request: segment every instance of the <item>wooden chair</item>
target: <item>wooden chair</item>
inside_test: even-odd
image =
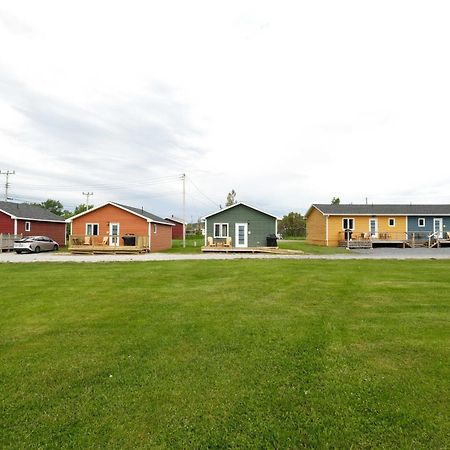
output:
[[[91,245],[91,236],[85,236],[84,240],[83,245]]]
[[[218,244],[214,243],[213,238],[209,236],[208,238],[207,236],[207,246],[210,247],[217,247],[217,245]]]
[[[109,238],[108,236],[104,236],[101,241],[96,245],[104,246],[108,244]]]
[[[226,237],[226,239],[224,243],[223,244],[224,247],[231,247],[232,238],[230,237]]]

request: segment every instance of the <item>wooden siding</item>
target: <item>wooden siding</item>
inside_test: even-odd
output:
[[[149,224],[145,218],[142,218],[128,211],[122,209],[113,205],[108,204],[103,207],[83,215],[73,220],[71,234],[76,235],[86,235],[86,223],[97,223],[99,226],[99,236],[106,236],[109,232],[109,223],[119,223],[119,245],[123,245],[123,241],[122,237],[126,234],[133,234],[137,236],[149,236]],[[172,244],[172,225],[156,224],[157,233],[153,233],[153,223],[150,223],[150,245],[151,251],[158,251],[171,248]]]
[[[306,222],[307,237],[306,238],[308,243],[325,246],[327,245],[326,238],[326,217],[320,212],[314,208],[309,215]]]
[[[2,212],[0,212],[0,233],[10,234],[14,233],[14,220],[8,215]]]
[[[398,233],[399,236],[406,231],[406,216],[379,216],[375,217],[367,216],[359,216],[343,215],[341,216],[330,216],[328,229],[329,233],[329,246],[338,246],[339,240],[339,234],[344,231],[342,226],[344,218],[354,218],[354,227],[353,234],[370,233],[370,219],[377,219],[378,223],[377,229],[378,233]],[[391,217],[395,219],[395,227],[388,227],[388,221]]]
[[[37,235],[47,236],[54,240],[61,246],[65,246],[66,230],[66,224],[64,223],[52,222],[27,220],[17,219],[17,234],[21,234],[24,236],[39,236]],[[25,231],[25,222],[30,222],[30,231]]]
[[[120,237],[125,234],[148,235],[148,224],[147,220],[115,206],[108,204],[101,208],[74,219],[72,223],[72,230],[71,234],[78,235],[84,235],[86,232],[86,223],[99,223],[99,235],[105,235],[109,233],[109,223],[120,223]]]
[[[173,221],[170,219],[165,219],[168,221],[174,224],[174,226],[170,228],[172,228],[172,239],[182,239],[183,237],[183,226],[181,223],[174,221]]]
[[[375,216],[377,217],[354,215],[341,215],[337,216],[328,216],[328,246],[338,246],[340,234],[343,232],[343,218],[354,218],[354,227],[353,234],[370,233],[370,219],[377,219],[377,233],[392,233],[405,238],[402,234],[406,232],[407,221],[407,217],[403,216]],[[327,245],[326,236],[326,216],[314,208],[309,215],[307,219],[307,242],[318,245]],[[395,219],[395,226],[389,227],[389,218]]]
[[[236,245],[235,226],[236,223],[248,223],[248,247],[258,247],[265,246],[267,236],[276,233],[276,218],[256,210],[245,205],[239,205],[235,207],[221,211],[214,215],[206,218],[207,224],[206,237],[210,236],[217,242],[225,241],[225,239],[218,238],[214,238],[214,223],[229,223],[229,235],[232,239],[232,245]]]
[[[151,228],[150,245],[150,251],[155,252],[168,249],[172,247],[172,229],[173,227],[169,225],[157,224],[150,224]],[[154,225],[156,225],[156,234],[153,229]]]

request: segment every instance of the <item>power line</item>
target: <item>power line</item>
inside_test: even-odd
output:
[[[211,199],[211,198],[202,192],[198,186],[194,183],[190,177],[188,177],[189,182],[193,185],[198,192],[206,198],[206,199],[217,207],[220,207],[220,204]]]

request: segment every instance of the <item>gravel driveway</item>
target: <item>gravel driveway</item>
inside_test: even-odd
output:
[[[337,260],[362,259],[450,259],[450,248],[432,249],[425,248],[411,249],[383,248],[369,250],[354,250],[346,254],[322,255],[282,255],[260,254],[245,254],[241,253],[233,254],[226,253],[220,254],[182,254],[156,253],[133,255],[125,255],[121,254],[115,255],[73,255],[69,253],[60,252],[56,252],[33,254],[17,254],[13,252],[4,253],[0,253],[0,263],[50,262],[105,262],[128,261],[163,261],[186,260],[218,260],[241,259],[318,259]]]

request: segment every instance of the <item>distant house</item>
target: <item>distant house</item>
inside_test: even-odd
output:
[[[356,247],[366,244],[375,245],[387,245],[400,244],[405,246],[428,245],[432,246],[444,243],[450,239],[450,205],[444,205],[380,204],[376,205],[358,204],[313,204],[306,213],[307,227],[307,241],[314,244],[327,246],[350,245]]]
[[[100,247],[104,250],[117,250],[123,247],[132,247],[137,250],[154,252],[171,248],[172,244],[172,230],[173,224],[160,217],[146,211],[142,208],[137,208],[113,202],[108,202],[67,219],[72,227],[69,248],[90,250],[90,247]]]
[[[176,217],[172,215],[171,217],[166,217],[165,220],[170,222],[173,223],[172,232],[172,238],[175,239],[182,239],[183,237],[183,220]]]
[[[231,238],[231,247],[257,247],[266,246],[268,236],[277,234],[277,216],[263,211],[241,202],[207,215],[203,219],[205,223],[205,245],[208,245],[208,238],[211,238],[214,244],[224,244],[228,238]]]
[[[0,234],[8,234],[28,236],[44,235],[49,237],[56,241],[61,246],[65,245],[66,231],[65,219],[39,206],[22,203],[6,202],[0,201]]]

